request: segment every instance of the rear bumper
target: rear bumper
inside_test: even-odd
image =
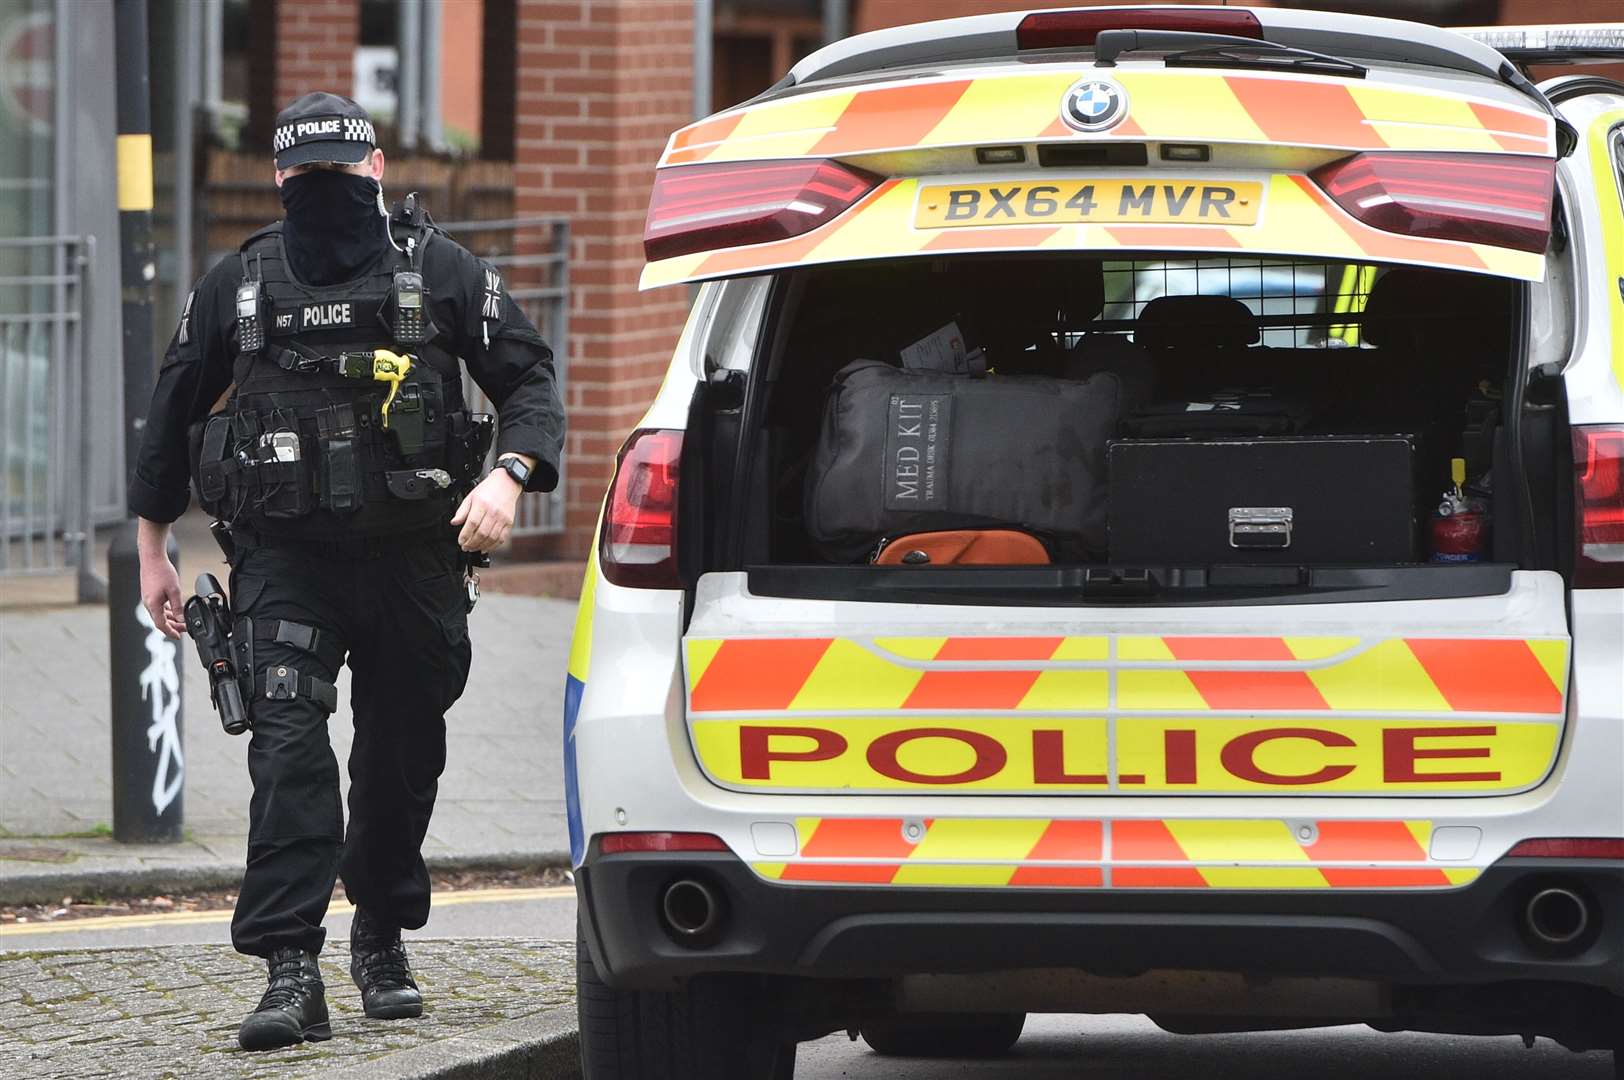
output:
[[[582,925],[600,974],[621,988],[658,988],[699,973],[738,972],[823,978],[885,978],[924,973],[975,973],[1037,968],[1077,968],[1103,975],[1129,975],[1157,968],[1376,979],[1402,985],[1468,986],[1517,980],[1568,983],[1624,994],[1624,866],[1608,862],[1508,859],[1491,866],[1470,887],[1436,891],[1205,891],[1193,892],[916,888],[777,884],[763,880],[731,853],[616,854],[602,857],[594,851],[577,873]],[[718,934],[702,948],[679,944],[661,923],[661,898],[668,884],[685,876],[703,881],[721,896],[725,908]],[[1576,943],[1560,950],[1536,945],[1521,929],[1520,916],[1533,893],[1553,885],[1571,889],[1589,902],[1591,927]]]

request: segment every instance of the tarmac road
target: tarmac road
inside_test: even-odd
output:
[[[1480,1038],[1380,1033],[1361,1026],[1224,1036],[1180,1036],[1165,1033],[1140,1016],[1032,1016],[1020,1041],[1008,1057],[980,1062],[883,1058],[841,1034],[799,1047],[795,1080],[1153,1080],[1613,1080],[1609,1055],[1602,1053],[1576,1055],[1543,1039],[1526,1051],[1518,1038]]]
[[[1518,1039],[1384,1034],[1360,1026],[1245,1035],[1178,1036],[1165,1033],[1140,1016],[1063,1016],[1030,1017],[1025,1033],[1010,1056],[984,1062],[882,1058],[840,1033],[799,1047],[796,1080],[1179,1080],[1613,1080],[1611,1061],[1606,1053],[1575,1055],[1544,1039],[1526,1051]],[[415,936],[440,938],[503,937],[569,939],[574,933],[574,893],[570,888],[483,890],[438,895],[429,924]],[[122,917],[8,927],[0,935],[0,951],[216,942],[228,941],[229,911]],[[326,922],[335,940],[347,935],[350,908],[336,903]]]

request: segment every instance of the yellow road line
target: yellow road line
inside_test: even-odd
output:
[[[234,913],[228,909],[206,911],[178,912],[151,915],[109,916],[64,920],[45,923],[7,924],[0,926],[0,938],[66,932],[85,932],[114,929],[134,929],[166,926],[228,922]],[[453,892],[434,897],[433,908],[481,903],[516,902],[574,897],[576,892],[571,885],[517,889],[493,889]],[[335,914],[347,916],[354,906],[338,897],[332,906]]]

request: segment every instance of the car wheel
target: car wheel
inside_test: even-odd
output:
[[[585,1080],[640,1080],[657,1077],[661,1080],[793,1080],[796,1043],[773,1037],[771,1024],[760,1024],[753,998],[739,982],[720,977],[694,978],[682,989],[671,991],[631,991],[614,989],[600,980],[582,935],[577,931],[577,998],[582,1073]]]
[[[1024,1013],[990,1013],[901,1016],[865,1021],[860,1025],[860,1034],[876,1053],[892,1056],[985,1058],[1001,1055],[1013,1047],[1021,1034],[1026,1017]]]

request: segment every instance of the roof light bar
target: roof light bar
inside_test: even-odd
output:
[[[1245,10],[1133,7],[1036,12],[1024,17],[1016,28],[1017,47],[1022,50],[1093,46],[1099,32],[1122,29],[1178,31],[1221,34],[1262,39],[1263,30],[1255,14]]]
[[[1531,156],[1439,153],[1363,153],[1335,161],[1312,172],[1312,178],[1343,210],[1370,227],[1396,233],[1484,244],[1538,253],[1543,252],[1550,237],[1555,168],[1553,159]]]
[[[1461,28],[1456,32],[1501,52],[1509,57],[1527,62],[1605,62],[1624,58],[1624,25],[1595,23],[1588,24],[1540,26]]]
[[[657,171],[646,219],[644,242],[646,257],[652,261],[695,252],[784,239],[806,233],[830,221],[873,189],[882,179],[876,175],[829,160],[810,160],[684,165]]]

